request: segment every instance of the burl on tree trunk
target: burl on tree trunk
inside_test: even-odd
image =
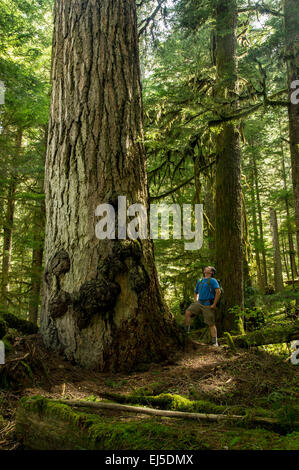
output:
[[[117,196],[127,196],[127,204],[141,203],[148,208],[149,204],[142,122],[142,100],[140,79],[135,0],[96,1],[56,0],[54,10],[54,26],[52,68],[52,91],[45,184],[47,219],[45,247],[45,265],[41,330],[46,346],[63,351],[67,358],[87,367],[101,370],[133,368],[137,364],[167,358],[182,341],[174,321],[163,300],[158,281],[151,240],[99,240],[95,233],[96,218],[95,211],[99,204],[108,203],[115,207],[116,219],[118,215]]]

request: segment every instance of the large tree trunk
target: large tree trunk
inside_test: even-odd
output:
[[[214,189],[214,180],[212,176],[208,176],[206,181],[205,192],[204,205],[207,216],[211,225],[208,225],[207,229],[208,239],[208,243],[209,255],[210,263],[214,265],[215,263],[215,227],[216,209]]]
[[[294,81],[299,80],[299,17],[298,0],[284,0],[285,26],[286,55],[288,78],[288,84],[291,94],[294,90],[291,89],[291,83]],[[291,102],[291,96],[290,96],[289,113],[289,130],[292,173],[296,226],[297,250],[299,247],[299,105]]]
[[[234,313],[227,310],[231,307],[239,306],[243,308],[244,299],[243,290],[243,264],[242,241],[242,211],[241,188],[241,159],[239,131],[234,123],[222,123],[222,128],[217,138],[216,200],[216,265],[225,293],[222,305],[225,312],[221,321],[221,326],[227,331],[240,331],[241,323]],[[217,80],[217,99],[224,102],[229,99],[235,100],[235,94],[238,88],[236,40],[237,14],[236,0],[218,0],[216,7],[216,58]],[[225,107],[229,111],[235,108],[234,103]]]
[[[272,239],[274,250],[274,275],[275,291],[280,293],[283,289],[283,283],[282,266],[280,249],[279,242],[278,225],[277,221],[277,217],[275,209],[270,208],[270,222],[272,234]]]
[[[111,203],[118,217],[118,195],[126,196],[128,204],[141,203],[147,207],[149,202],[143,141],[142,114],[142,101],[137,40],[135,0],[105,0],[99,1],[56,0],[54,10],[54,30],[52,68],[52,93],[45,183],[47,223],[46,228],[44,290],[41,329],[46,345],[57,350],[63,350],[66,357],[86,367],[104,370],[133,368],[136,364],[163,359],[171,355],[171,345],[177,346],[178,339],[173,319],[162,298],[154,262],[152,240],[99,240],[95,234],[95,210],[100,203]]]

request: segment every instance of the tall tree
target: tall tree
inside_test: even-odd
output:
[[[3,247],[2,270],[1,297],[3,306],[8,307],[9,275],[11,262],[12,248],[12,238],[14,222],[15,204],[15,195],[17,187],[17,177],[13,174],[11,174],[8,188],[7,201],[7,206],[3,230]],[[22,143],[22,135],[23,137],[22,129],[18,128],[16,135],[15,149],[14,156],[15,154],[15,159],[17,162],[21,151]]]
[[[56,0],[54,7],[54,27],[52,61],[52,88],[45,184],[47,217],[45,251],[44,295],[41,316],[41,329],[46,345],[57,350],[62,349],[67,357],[84,366],[101,370],[130,368],[137,364],[164,358],[170,354],[171,345],[178,345],[173,320],[162,298],[154,262],[153,248],[151,240],[98,240],[95,234],[95,210],[100,203],[111,203],[118,217],[118,196],[126,196],[128,204],[141,203],[148,207],[148,193],[143,142],[142,109],[135,0],[101,0]]]
[[[240,138],[238,129],[234,122],[223,122],[222,128],[217,137],[216,200],[216,263],[225,293],[225,309],[237,306],[243,307],[244,302],[243,277],[242,228],[241,170]],[[227,101],[232,101],[225,107],[230,110],[236,108],[236,94],[238,90],[237,53],[237,38],[236,33],[238,13],[236,0],[217,0],[216,5],[216,46],[217,98],[224,108]],[[233,311],[227,311],[222,321],[223,328],[228,331],[241,331],[241,318],[238,319]]]
[[[299,12],[297,0],[284,0],[285,30],[285,50],[287,65],[288,85],[290,92],[289,115],[289,134],[292,170],[292,176],[296,224],[297,250],[299,247],[299,105],[291,99],[291,95],[294,91],[291,86],[292,82],[299,80]]]
[[[279,292],[283,290],[283,285],[282,266],[280,248],[279,242],[278,227],[276,210],[274,208],[270,208],[270,221],[272,233],[272,238],[274,250],[274,274],[275,292]]]

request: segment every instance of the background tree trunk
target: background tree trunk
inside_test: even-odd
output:
[[[291,89],[291,83],[296,80],[299,80],[299,17],[298,0],[284,0],[285,27],[286,57],[287,64],[288,86],[291,94],[294,90]],[[289,113],[289,128],[291,161],[295,211],[296,227],[297,250],[299,246],[299,105],[292,103],[290,98]]]
[[[241,179],[241,159],[239,131],[234,123],[223,123],[221,131],[217,138],[216,198],[216,265],[225,293],[225,298],[221,308],[226,311],[221,321],[221,326],[227,331],[241,331],[240,319],[236,317],[234,313],[228,313],[228,309],[237,305],[243,308],[244,299],[243,286],[242,222]],[[238,88],[236,40],[237,14],[236,0],[218,0],[216,4],[216,59],[217,81],[217,99],[223,101],[225,110],[225,102],[230,99],[235,101],[235,94]],[[237,105],[231,104],[226,109],[234,109]]]
[[[35,324],[37,324],[38,320],[38,312],[40,299],[40,295],[42,280],[43,249],[44,249],[45,208],[44,201],[39,201],[35,209],[34,218],[34,236],[33,241],[34,245],[32,251],[31,278],[31,291],[29,297],[29,303],[28,308],[29,316],[29,320]]]
[[[283,290],[283,284],[282,267],[280,250],[278,228],[277,217],[275,209],[270,208],[270,222],[272,233],[272,238],[274,250],[274,274],[275,292],[279,292]]]
[[[257,277],[259,289],[264,293],[265,288],[264,279],[262,275],[260,255],[260,247],[257,221],[256,208],[255,188],[254,181],[254,174],[252,168],[250,174],[251,178],[250,185],[251,207],[252,222],[253,230],[254,243],[257,272]]]
[[[143,141],[142,114],[142,101],[137,40],[135,0],[95,1],[56,0],[54,8],[54,27],[52,69],[52,92],[45,182],[47,223],[46,229],[44,288],[41,328],[45,343],[54,349],[64,351],[65,356],[86,367],[104,370],[133,368],[136,364],[163,359],[172,354],[171,346],[178,347],[178,339],[172,317],[163,301],[154,264],[152,240],[97,240],[95,233],[95,210],[100,203],[112,204],[118,217],[117,196],[126,195],[128,205],[139,202],[148,207],[149,202]]]
[[[2,269],[1,292],[1,301],[2,305],[6,308],[8,305],[9,277],[10,266],[11,262],[12,240],[13,227],[14,223],[15,201],[15,195],[17,187],[17,179],[15,175],[11,175],[11,178],[9,183],[7,199],[7,206],[6,213],[4,221],[3,234],[3,250]],[[16,141],[15,154],[17,160],[21,150],[23,133],[21,129],[17,129]]]
[[[262,208],[261,204],[258,177],[258,172],[255,155],[252,153],[252,160],[254,172],[255,190],[257,206],[258,220],[259,232],[260,248],[262,256],[263,271],[264,279],[264,286],[267,287],[268,285],[268,275],[267,271],[266,252],[265,248],[264,235],[262,215]]]

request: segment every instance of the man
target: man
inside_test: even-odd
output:
[[[190,328],[191,318],[199,314],[203,315],[204,322],[209,326],[212,339],[212,345],[216,347],[218,346],[217,335],[217,331],[215,323],[215,312],[216,306],[221,294],[219,283],[214,277],[216,270],[211,266],[204,268],[204,278],[197,282],[194,295],[195,302],[190,305],[185,312],[185,329],[189,332]]]

